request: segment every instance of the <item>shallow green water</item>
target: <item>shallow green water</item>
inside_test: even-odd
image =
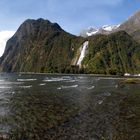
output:
[[[119,83],[122,78],[104,77],[98,77],[87,75],[31,75],[5,74],[1,74],[0,77],[0,138],[11,140],[134,140],[140,140],[140,85],[129,84],[121,85]]]

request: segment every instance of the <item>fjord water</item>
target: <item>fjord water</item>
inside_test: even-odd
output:
[[[90,75],[48,75],[42,74],[38,75],[32,74],[1,74],[0,77],[0,137],[4,139],[17,140],[103,140],[125,140],[140,139],[140,85],[130,84],[119,84],[122,78],[118,77],[98,77]]]

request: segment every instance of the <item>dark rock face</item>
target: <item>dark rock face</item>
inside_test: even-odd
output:
[[[19,28],[16,33],[7,43],[7,45],[4,53],[1,59],[1,71],[12,72],[63,72],[69,66],[70,66],[71,61],[74,56],[74,52],[77,48],[78,42],[82,38],[79,38],[68,33],[67,33],[63,30],[61,28],[57,23],[52,23],[47,20],[40,19],[36,20],[26,20]]]
[[[3,72],[37,72],[60,73],[94,73],[111,74],[115,74],[128,72],[135,73],[140,73],[140,45],[129,35],[126,32],[122,31],[108,35],[98,35],[86,38],[78,37],[70,34],[66,32],[56,23],[51,23],[50,21],[42,19],[36,20],[26,20],[19,28],[15,34],[7,43],[5,51],[3,55],[0,60],[0,70]],[[83,60],[81,70],[76,66],[76,61],[80,54],[77,54],[78,50],[85,41],[89,41],[89,44],[86,56]]]
[[[129,19],[122,24],[121,25],[118,30],[124,30],[125,31],[133,37],[136,41],[140,42],[140,11],[136,12],[135,14],[128,18]]]

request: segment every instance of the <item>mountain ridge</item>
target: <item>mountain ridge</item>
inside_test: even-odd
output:
[[[119,28],[120,24],[116,25],[103,25],[102,27],[98,28],[94,27],[90,27],[86,29],[85,28],[82,32],[81,30],[80,36],[84,37],[88,37],[94,35],[101,34],[105,34],[106,35],[114,32]]]
[[[63,67],[67,67],[67,63],[71,63],[70,58],[74,55],[73,53],[73,49],[71,47],[75,47],[77,46],[73,44],[78,44],[77,37],[66,32],[57,24],[56,23],[54,24],[47,20],[40,19],[38,20],[27,20],[22,24],[21,25],[13,37],[9,40],[8,40],[5,51],[2,57],[1,58],[1,71],[13,72],[17,71],[18,72],[24,71],[29,72],[27,71],[38,72],[55,72],[61,72],[61,67],[63,70]],[[60,67],[56,64],[55,66],[55,61],[61,61],[61,62],[59,62]],[[62,48],[59,44],[63,44],[63,50]],[[61,54],[63,52],[63,56],[62,58]],[[58,70],[53,70],[55,69],[60,69]],[[64,56],[65,59],[63,61]],[[25,62],[27,61],[28,63]],[[47,66],[47,71],[46,69]]]
[[[65,31],[56,23],[52,23],[48,20],[45,20],[41,18],[36,20],[32,19],[27,20],[19,27],[17,31],[12,38],[8,40],[4,53],[0,60],[0,70],[3,72],[30,72],[65,73],[79,73],[114,74],[123,74],[127,72],[132,73],[140,73],[140,49],[139,44],[132,35],[129,34],[122,29],[120,30],[115,30],[115,32],[112,32],[113,28],[119,28],[123,26],[106,26],[102,28],[107,31],[111,31],[111,33],[106,33],[105,35],[99,34],[91,36],[85,38],[78,36],[73,35]],[[78,60],[82,54],[82,63],[80,60],[80,65],[77,65]],[[85,48],[84,53],[82,52],[82,48]],[[86,46],[82,45],[88,41]]]
[[[136,12],[123,22],[121,24],[115,25],[103,25],[102,27],[98,28],[91,27],[83,30],[82,32],[81,30],[80,36],[85,37],[86,37],[99,34],[110,34],[114,32],[123,31],[125,31],[130,35],[137,41],[140,42],[140,11],[138,11]]]

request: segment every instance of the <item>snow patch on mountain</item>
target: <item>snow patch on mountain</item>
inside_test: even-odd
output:
[[[100,28],[96,28],[90,27],[87,29],[83,30],[80,34],[80,36],[86,37],[98,34],[108,34],[116,30],[120,27],[120,24],[116,25],[105,25]]]
[[[111,31],[116,30],[119,26],[120,28],[120,24],[118,25],[104,25],[102,28],[103,30],[111,32]]]
[[[87,30],[87,34],[86,32],[87,36],[91,36],[98,33],[99,31],[100,30],[92,27],[91,27]]]

